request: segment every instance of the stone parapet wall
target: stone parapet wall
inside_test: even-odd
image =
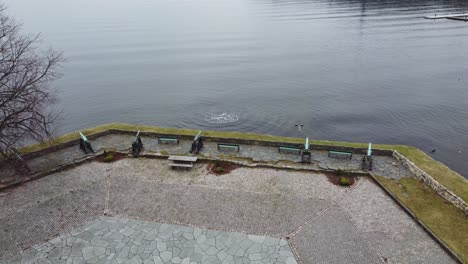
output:
[[[226,143],[237,144],[254,145],[274,147],[287,146],[301,148],[305,145],[304,144],[292,143],[288,143],[272,141],[258,140],[247,139],[229,138],[207,136],[201,135],[205,141],[212,142]],[[367,148],[349,147],[329,145],[324,145],[310,144],[310,150],[317,150],[328,151],[332,150],[337,151],[352,152],[355,154],[367,154]],[[165,134],[150,132],[141,132],[140,135],[145,136],[154,137],[165,136],[174,137],[178,137],[179,139],[192,140],[194,136],[183,135]],[[372,149],[372,154],[380,156],[392,156],[392,150],[376,149]],[[134,135],[137,131],[130,131],[111,129],[113,130],[108,130],[106,134],[101,134],[98,136],[102,136],[108,134],[129,134]]]
[[[80,138],[79,138],[69,141],[50,146],[40,150],[23,154],[22,153],[22,158],[26,160],[42,156],[46,154],[54,152],[70,147],[79,145],[80,141]],[[89,140],[97,139],[97,138],[115,133],[114,131],[110,130],[106,130],[106,131],[95,133],[90,135],[86,135]],[[78,131],[77,134],[78,136]]]
[[[254,145],[274,147],[287,146],[301,148],[304,146],[303,144],[278,142],[274,141],[255,140],[247,139],[225,138],[219,137],[203,136],[204,141],[235,144]],[[73,140],[55,145],[33,152],[23,154],[21,158],[27,160],[73,146],[79,144],[80,139],[78,138]],[[311,144],[309,149],[314,150],[328,151],[332,150],[337,151],[352,152],[355,154],[367,154],[367,148],[348,147],[328,145],[323,145]],[[132,131],[112,129],[88,135],[86,135],[89,140],[94,140],[100,137],[111,135],[123,134],[128,135],[135,135],[137,131]],[[151,132],[141,132],[140,135],[150,137],[177,137],[183,140],[191,140],[195,136],[187,135],[167,134]],[[384,156],[392,156],[392,150],[373,149],[373,155]],[[131,146],[131,142],[129,142],[129,146]]]
[[[404,156],[397,151],[393,151],[393,157],[398,160],[412,172],[416,178],[422,181],[429,186],[445,199],[461,210],[468,216],[468,206],[466,202],[461,198],[452,192],[442,185],[430,175],[422,170]]]

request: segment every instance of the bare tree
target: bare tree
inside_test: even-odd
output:
[[[50,82],[59,77],[58,70],[63,60],[62,54],[51,50],[41,50],[38,46],[40,42],[40,35],[33,36],[22,34],[20,24],[6,14],[4,6],[0,6],[0,151],[1,159],[5,160],[9,158],[18,156],[17,148],[23,143],[33,140],[45,140],[51,136],[51,126],[57,115],[50,107],[55,101],[54,93],[49,86]]]

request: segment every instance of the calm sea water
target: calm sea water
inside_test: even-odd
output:
[[[9,12],[22,21],[26,32],[43,32],[44,43],[64,52],[68,60],[64,66],[62,79],[54,84],[60,92],[59,106],[63,111],[59,129],[61,133],[109,122],[122,122],[162,126],[241,131],[296,136],[295,123],[304,123],[303,135],[318,139],[404,144],[416,146],[425,151],[437,150],[432,156],[468,177],[468,23],[448,20],[425,20],[421,16],[468,11],[468,1],[462,0],[219,0],[13,0],[8,0]]]

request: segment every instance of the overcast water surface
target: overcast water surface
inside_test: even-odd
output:
[[[64,66],[62,79],[53,84],[60,92],[59,108],[64,110],[58,131],[62,133],[110,122],[120,122],[161,126],[252,132],[296,136],[295,123],[304,123],[302,135],[317,139],[404,144],[416,146],[427,152],[436,149],[432,156],[466,176],[468,165],[468,23],[448,20],[426,20],[421,16],[468,11],[468,1],[440,0],[237,0],[7,0],[8,12],[23,22],[25,31],[33,33],[42,32],[44,43],[64,52],[67,61]]]

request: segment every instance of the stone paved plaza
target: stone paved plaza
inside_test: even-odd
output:
[[[9,260],[8,263],[142,263],[153,263],[157,264],[170,263],[192,264],[199,263],[264,263],[293,264],[297,263],[286,240],[264,236],[249,235],[241,233],[216,231],[177,225],[164,224],[116,218],[106,218],[102,217],[77,229],[53,239],[44,244],[33,248]]]
[[[192,170],[170,170],[167,160],[141,159],[125,159],[112,163],[92,162],[27,183],[0,193],[0,259],[9,263],[23,255],[25,264],[27,258],[49,257],[50,262],[43,260],[28,263],[92,263],[96,260],[95,256],[104,256],[103,263],[112,255],[118,261],[117,256],[123,251],[127,258],[120,263],[157,263],[160,258],[169,262],[222,263],[220,258],[214,258],[215,249],[207,253],[209,242],[202,242],[206,250],[188,261],[185,254],[176,259],[174,252],[186,246],[196,251],[195,239],[189,240],[194,233],[218,234],[226,241],[231,241],[233,247],[240,248],[246,237],[262,246],[262,261],[281,263],[385,263],[455,263],[441,247],[436,243],[377,186],[369,179],[362,177],[351,187],[334,186],[323,174],[273,169],[239,168],[226,175],[216,176],[208,173],[206,163],[197,163]],[[166,236],[174,241],[166,243],[166,249],[178,243],[177,249],[172,248],[171,257],[158,248],[158,239],[165,239],[159,235]],[[253,263],[259,255],[248,255],[243,258],[232,258],[239,263]],[[218,246],[215,238],[216,256],[228,247]],[[158,251],[151,251],[153,258],[149,258],[150,250],[155,244]],[[275,245],[263,250],[266,243]],[[204,262],[202,257],[209,258],[211,262]],[[289,248],[296,260],[290,258]],[[70,241],[62,242],[69,235]],[[75,244],[75,253],[71,256]],[[126,247],[125,251],[117,249]]]

